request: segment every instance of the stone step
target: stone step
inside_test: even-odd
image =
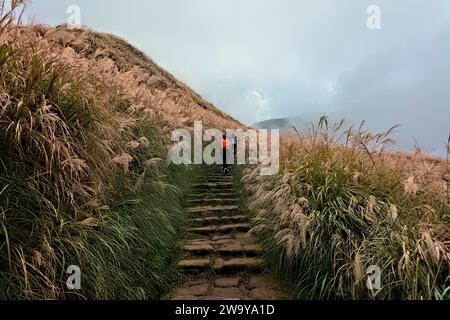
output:
[[[187,272],[195,272],[206,271],[211,270],[217,272],[232,272],[247,271],[251,271],[262,270],[263,262],[261,258],[251,257],[240,257],[238,258],[194,258],[190,259],[182,260],[178,263],[178,267],[182,268]]]
[[[215,180],[224,181],[235,181],[236,179],[234,176],[230,175],[216,174],[218,175],[206,175],[203,179],[203,181]]]
[[[201,206],[189,208],[188,211],[191,213],[213,213],[234,212],[239,210],[239,206],[235,205],[225,205],[219,206],[221,205],[217,205],[215,206]]]
[[[193,270],[210,269],[212,265],[211,263],[211,259],[209,258],[204,258],[200,259],[190,259],[182,260],[178,262],[178,267],[188,270]]]
[[[194,219],[195,218],[204,218],[214,216],[220,217],[227,216],[231,216],[242,215],[242,212],[239,210],[232,210],[230,211],[225,211],[211,212],[205,211],[207,212],[199,212],[191,214],[190,213],[190,218]]]
[[[207,187],[224,188],[235,188],[234,181],[214,180],[209,180],[204,182],[204,183],[209,184],[213,184],[216,186],[209,186]],[[201,184],[195,187],[193,187],[197,189],[200,188],[204,188],[205,186],[201,185]],[[218,184],[220,185],[217,185]]]
[[[204,195],[210,195],[210,197],[215,196],[213,195],[224,193],[230,193],[234,196],[232,197],[236,197],[236,190],[233,188],[211,188],[207,187],[205,188],[201,188],[193,189],[191,190],[191,194],[203,196]]]
[[[223,241],[233,239],[241,241],[246,241],[247,244],[249,241],[253,241],[253,239],[248,232],[237,232],[230,235],[212,235],[210,238],[211,240],[216,241]]]
[[[191,188],[194,190],[203,190],[207,189],[224,190],[234,190],[235,186],[234,187],[234,183],[230,182],[203,182],[205,183],[200,183],[192,185]]]
[[[263,266],[263,261],[261,258],[253,257],[244,257],[240,258],[223,259],[219,258],[214,260],[213,269],[217,272],[224,271],[222,272],[241,271],[241,270],[250,271],[261,270]]]
[[[220,177],[207,177],[209,178],[205,178],[203,183],[222,183],[220,182],[229,183],[233,183],[234,185],[234,178]]]
[[[202,226],[214,223],[215,224],[234,223],[239,222],[243,222],[248,220],[248,217],[244,215],[234,215],[232,216],[207,216],[207,217],[191,219],[190,221],[194,224],[198,225],[202,225]]]
[[[192,200],[203,199],[224,199],[235,198],[237,194],[232,191],[227,192],[223,192],[221,189],[219,192],[215,193],[208,192],[200,193],[192,193],[188,195],[188,199]]]
[[[249,300],[268,300],[281,299],[282,297],[271,277],[264,275],[242,276],[238,275],[230,276],[215,277],[213,281],[203,278],[196,280],[187,281],[184,285],[173,293],[170,298],[172,300]]]
[[[214,173],[206,173],[201,175],[202,179],[203,180],[207,180],[212,178],[217,179],[225,179],[234,180],[235,178],[235,176],[231,175],[223,175],[225,174],[218,172],[220,173],[216,173],[212,172]]]
[[[230,197],[231,198],[200,198],[189,200],[186,202],[190,205],[201,206],[222,205],[236,205],[239,203],[239,199]]]
[[[261,253],[262,249],[260,245],[254,244],[243,244],[238,241],[235,240],[224,243],[219,243],[212,241],[193,242],[189,242],[184,245],[183,250],[191,254],[200,255],[210,255],[214,254],[227,255],[235,255],[254,256]]]
[[[188,232],[200,234],[224,233],[239,231],[249,231],[251,227],[249,224],[245,223],[236,223],[238,224],[218,225],[212,225],[194,228],[188,229]]]
[[[229,187],[229,188],[233,187],[234,183],[232,182],[214,182],[210,183],[206,182],[201,182],[203,183],[199,183],[193,184],[192,188],[222,188]]]
[[[204,175],[222,175],[224,174],[222,170],[224,168],[220,167],[218,168],[216,169],[218,170],[211,170],[203,171]],[[233,176],[232,172],[230,172],[225,175],[227,176]]]
[[[240,242],[242,245],[251,244],[255,244],[254,238],[250,236],[249,232],[238,232],[233,233],[229,234],[214,234],[202,235],[198,235],[194,238],[186,241],[186,243],[195,243],[212,241],[216,244],[228,243],[235,240]]]

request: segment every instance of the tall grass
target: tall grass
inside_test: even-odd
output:
[[[450,204],[450,132],[449,134],[446,146],[446,176],[445,174],[444,179],[446,182],[446,188],[447,198]]]
[[[182,207],[183,196],[188,187],[192,171],[182,167],[171,167],[163,161],[167,154],[168,136],[164,133],[169,124],[157,115],[150,115],[143,110],[129,110],[138,103],[151,105],[151,101],[142,99],[137,93],[132,94],[112,80],[114,75],[108,69],[108,79],[94,62],[87,67],[66,62],[58,51],[64,48],[46,46],[37,40],[35,34],[40,32],[39,27],[18,27],[14,14],[20,11],[24,1],[14,1],[12,11],[3,11],[0,25],[0,299],[139,299],[160,298],[172,284],[176,273],[173,268],[173,261],[177,253],[184,222]],[[79,265],[82,272],[82,290],[69,292],[65,283],[68,276],[65,272],[68,265]],[[0,1],[0,7],[4,9],[5,1]]]
[[[293,298],[309,299],[450,299],[450,253],[449,202],[441,192],[432,193],[418,185],[414,177],[404,176],[404,172],[394,169],[395,158],[387,155],[386,146],[394,141],[389,137],[394,128],[385,133],[373,134],[366,131],[362,127],[346,129],[343,122],[331,125],[325,117],[305,135],[298,133],[283,140],[281,153],[282,171],[279,175],[271,177],[260,177],[257,168],[249,169],[244,178],[250,197],[250,209],[253,213],[254,233],[260,237],[267,250],[266,259],[289,289]],[[370,265],[378,265],[382,272],[382,288],[378,290],[369,290],[366,285],[366,271]]]

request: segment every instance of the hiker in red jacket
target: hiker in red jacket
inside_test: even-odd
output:
[[[228,173],[227,160],[227,153],[230,147],[230,141],[227,137],[225,133],[221,142],[221,146],[223,154],[223,170],[224,174]]]

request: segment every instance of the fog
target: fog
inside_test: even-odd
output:
[[[366,119],[369,129],[384,130],[396,124],[402,124],[396,135],[399,150],[411,150],[415,139],[428,150],[441,154],[450,129],[450,0],[317,0],[313,1],[281,0],[137,0],[126,2],[119,0],[89,0],[69,1],[40,0],[34,2],[29,11],[34,19],[52,25],[64,23],[68,16],[65,9],[72,4],[80,6],[82,24],[99,31],[115,33],[125,38],[221,109],[247,124],[272,118],[292,117],[325,112],[338,117],[346,117],[350,123]],[[366,22],[369,16],[366,11],[369,5],[377,5],[381,10],[381,30],[368,30]]]

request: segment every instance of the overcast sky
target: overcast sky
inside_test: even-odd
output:
[[[31,12],[37,21],[52,25],[64,23],[69,15],[65,12],[69,5],[78,5],[81,9],[81,23],[96,30],[114,33],[126,39],[146,53],[157,62],[221,109],[247,124],[267,119],[326,112],[346,117],[352,121],[367,120],[370,129],[382,130],[400,122],[402,126],[397,137],[401,149],[410,150],[414,137],[421,145],[438,150],[440,154],[450,129],[450,0],[173,0],[39,0],[32,3]],[[381,30],[369,30],[366,23],[369,16],[366,11],[371,4],[381,7]]]

